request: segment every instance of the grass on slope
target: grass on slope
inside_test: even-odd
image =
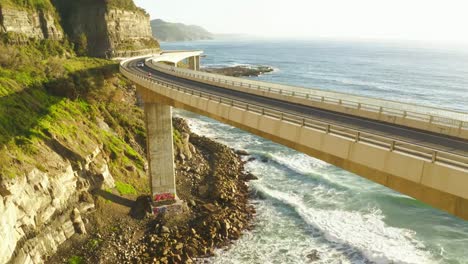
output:
[[[144,159],[142,158],[145,135],[142,110],[134,106],[134,102],[128,101],[133,91],[130,84],[118,73],[118,66],[115,62],[91,58],[66,58],[58,56],[53,57],[43,54],[40,45],[18,46],[6,46],[0,44],[0,179],[5,178],[21,177],[35,167],[45,172],[53,172],[50,160],[54,152],[78,167],[85,156],[91,154],[97,147],[101,147],[109,159],[111,173],[116,179],[134,185],[138,191],[145,191],[148,187],[138,179],[144,174]]]

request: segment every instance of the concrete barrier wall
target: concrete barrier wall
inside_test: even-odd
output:
[[[143,77],[137,77],[124,71],[124,75],[138,84],[138,90],[143,99],[148,102],[163,102],[170,105],[210,117],[217,120],[234,126],[292,148],[362,176],[400,192],[408,195],[457,216],[468,220],[468,169],[444,164],[428,157],[405,153],[392,146],[373,144],[340,135],[338,130],[321,130],[301,124],[290,122],[287,117],[276,117],[254,111],[225,102],[218,98],[201,97],[183,89],[169,88],[162,83],[150,81]]]
[[[333,93],[323,92],[323,96],[305,93],[307,89],[291,87],[274,84],[257,82],[238,78],[233,78],[205,73],[192,72],[185,69],[177,69],[166,65],[154,64],[149,61],[146,65],[155,69],[175,76],[225,88],[275,99],[287,101],[303,105],[356,116],[417,129],[464,139],[468,139],[468,122],[437,116],[435,116],[379,106],[353,102],[347,100],[352,100],[354,96],[349,95],[350,99],[337,99]],[[285,87],[291,88],[284,91]],[[292,90],[297,88],[299,91]],[[370,101],[375,99],[368,98]]]

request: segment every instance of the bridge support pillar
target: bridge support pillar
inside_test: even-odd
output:
[[[144,107],[146,119],[147,135],[147,151],[148,155],[150,183],[153,201],[156,205],[159,203],[167,203],[176,200],[176,187],[174,163],[173,137],[172,116],[172,111],[171,106],[160,103],[150,102],[145,102]]]
[[[194,57],[189,57],[189,67],[191,70],[195,70],[196,71],[200,70],[200,56],[192,56]]]

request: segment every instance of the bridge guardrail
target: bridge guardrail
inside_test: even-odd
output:
[[[337,125],[309,118],[296,114],[285,113],[276,109],[262,106],[238,100],[229,99],[216,95],[186,88],[182,86],[150,78],[144,75],[133,73],[126,68],[122,62],[120,69],[126,77],[136,82],[142,82],[156,84],[185,93],[200,97],[243,110],[252,112],[298,125],[319,131],[327,134],[344,138],[352,141],[370,145],[379,148],[383,148],[392,152],[398,152],[425,160],[434,163],[438,163],[459,168],[468,171],[468,156],[465,156],[411,143],[396,139],[357,130],[353,128]]]
[[[433,125],[437,125],[446,127],[450,130],[458,131],[455,135],[452,132],[447,135],[454,136],[459,135],[463,138],[468,138],[468,113],[459,112],[438,108],[407,104],[391,101],[357,96],[355,95],[290,86],[279,84],[268,83],[219,75],[215,74],[194,71],[175,67],[158,63],[150,65],[164,72],[184,78],[190,79],[191,78],[207,82],[217,83],[221,85],[230,85],[234,87],[246,88],[258,92],[265,92],[294,97],[304,99],[311,102],[324,103],[362,111],[366,111],[371,112],[379,116],[386,115],[390,118],[401,118],[407,120],[415,120]],[[442,133],[444,132],[432,131]]]

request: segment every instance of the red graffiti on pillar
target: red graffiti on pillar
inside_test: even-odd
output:
[[[157,202],[165,201],[170,200],[175,200],[175,194],[169,193],[164,193],[160,194],[156,194],[154,197],[154,201]]]

